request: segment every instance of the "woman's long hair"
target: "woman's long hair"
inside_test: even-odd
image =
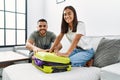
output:
[[[63,11],[62,18],[61,29],[61,33],[67,33],[68,31],[68,22],[67,24],[64,18],[64,11],[67,9],[69,9],[73,11],[74,15],[73,24],[73,28],[72,32],[76,32],[78,20],[77,19],[77,15],[75,9],[71,6],[66,6]]]

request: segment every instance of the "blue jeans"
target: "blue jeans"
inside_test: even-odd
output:
[[[94,52],[93,48],[89,50],[83,50],[75,48],[69,57],[72,65],[74,67],[85,66],[86,62],[92,58],[94,54]]]

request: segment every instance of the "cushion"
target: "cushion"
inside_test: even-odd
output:
[[[110,39],[105,38],[101,39],[101,40],[98,46],[98,47],[94,56],[94,61],[93,65],[97,67],[102,67],[112,64],[116,63],[120,61],[119,56],[120,58],[120,39]]]

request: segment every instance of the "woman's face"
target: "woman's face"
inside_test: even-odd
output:
[[[64,12],[64,18],[65,20],[68,24],[73,22],[74,16],[74,15],[73,11],[69,9],[65,9]]]

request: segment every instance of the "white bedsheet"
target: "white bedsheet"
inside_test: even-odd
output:
[[[53,73],[47,74],[37,69],[30,63],[24,63],[20,64],[17,64],[9,66],[3,69],[2,78],[2,80],[99,80],[100,70],[99,68],[93,67],[72,67],[72,70],[70,71],[57,73]]]

